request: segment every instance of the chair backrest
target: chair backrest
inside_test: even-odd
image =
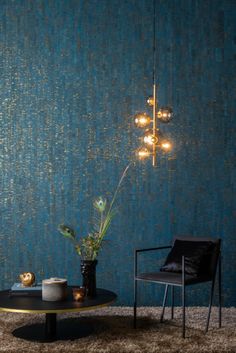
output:
[[[211,277],[214,277],[216,272],[218,260],[221,249],[221,239],[219,238],[205,237],[200,237],[184,235],[179,235],[181,236],[175,236],[173,239],[173,244],[176,239],[186,241],[196,242],[196,246],[197,246],[197,242],[201,241],[202,242],[206,241],[207,242],[212,242],[212,246],[211,251],[209,255],[209,259],[207,262],[208,265],[206,271]]]

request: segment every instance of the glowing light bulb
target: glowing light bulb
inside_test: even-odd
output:
[[[155,144],[156,146],[159,140],[159,131],[157,128],[154,134],[152,129],[150,129],[146,130],[146,131],[143,139],[144,143],[150,146],[154,145]]]
[[[147,148],[144,147],[140,148],[137,152],[137,154],[139,158],[140,159],[142,160],[150,156],[151,153],[150,152]]]
[[[145,113],[139,113],[135,115],[135,123],[137,126],[142,128],[145,127],[150,124],[151,120],[150,116],[149,116]]]
[[[168,141],[163,141],[160,146],[163,150],[167,151],[171,150],[172,146],[170,142]]]
[[[155,142],[155,137],[152,135],[147,135],[149,136],[145,136],[144,139],[144,143],[145,143],[149,145],[153,145]]]

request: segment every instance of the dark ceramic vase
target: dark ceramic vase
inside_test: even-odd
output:
[[[85,287],[85,292],[87,297],[91,297],[91,298],[96,296],[96,270],[97,260],[81,260],[81,272],[83,280],[83,287]]]

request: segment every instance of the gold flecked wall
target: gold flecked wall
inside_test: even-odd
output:
[[[57,233],[57,224],[64,222],[74,227],[79,235],[85,235],[91,228],[93,198],[102,194],[110,198],[126,165],[134,158],[133,151],[139,146],[141,133],[133,126],[133,114],[147,108],[145,102],[152,88],[152,0],[147,0],[34,0],[1,0],[0,5],[0,168],[1,177],[0,198],[1,225],[0,232],[0,288],[9,288],[23,270],[33,270],[39,279],[51,276],[67,277],[70,283],[81,284],[79,259],[70,244]],[[160,104],[171,104],[176,118],[167,126],[160,127],[173,140],[174,150],[168,155],[159,154],[157,168],[153,169],[150,162],[136,163],[130,170],[118,199],[119,212],[112,225],[98,264],[98,286],[117,291],[120,304],[130,305],[132,301],[133,248],[168,244],[174,234],[186,234],[218,236],[223,238],[224,305],[235,305],[236,291],[234,269],[236,265],[235,216],[235,45],[236,13],[234,0],[157,0],[157,58],[156,67],[159,86],[158,90]],[[140,299],[143,304],[159,303],[163,291],[151,285],[141,290]],[[207,287],[188,300],[190,304],[205,304]],[[148,260],[150,266],[159,266],[160,261]]]

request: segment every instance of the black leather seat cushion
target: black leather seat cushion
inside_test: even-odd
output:
[[[192,276],[198,276],[205,273],[206,274],[205,270],[209,268],[209,261],[211,257],[212,250],[215,246],[213,242],[209,241],[196,241],[182,240],[176,239],[172,248],[166,259],[164,266],[161,267],[161,271],[178,273],[182,273],[182,256],[185,256],[185,273]]]
[[[166,284],[178,285],[182,285],[182,274],[178,273],[168,272],[152,272],[148,273],[142,273],[137,276],[136,279],[152,282],[154,282]],[[198,277],[186,274],[185,277],[185,283],[186,285],[191,284],[210,281],[211,277],[207,275],[202,275]]]

